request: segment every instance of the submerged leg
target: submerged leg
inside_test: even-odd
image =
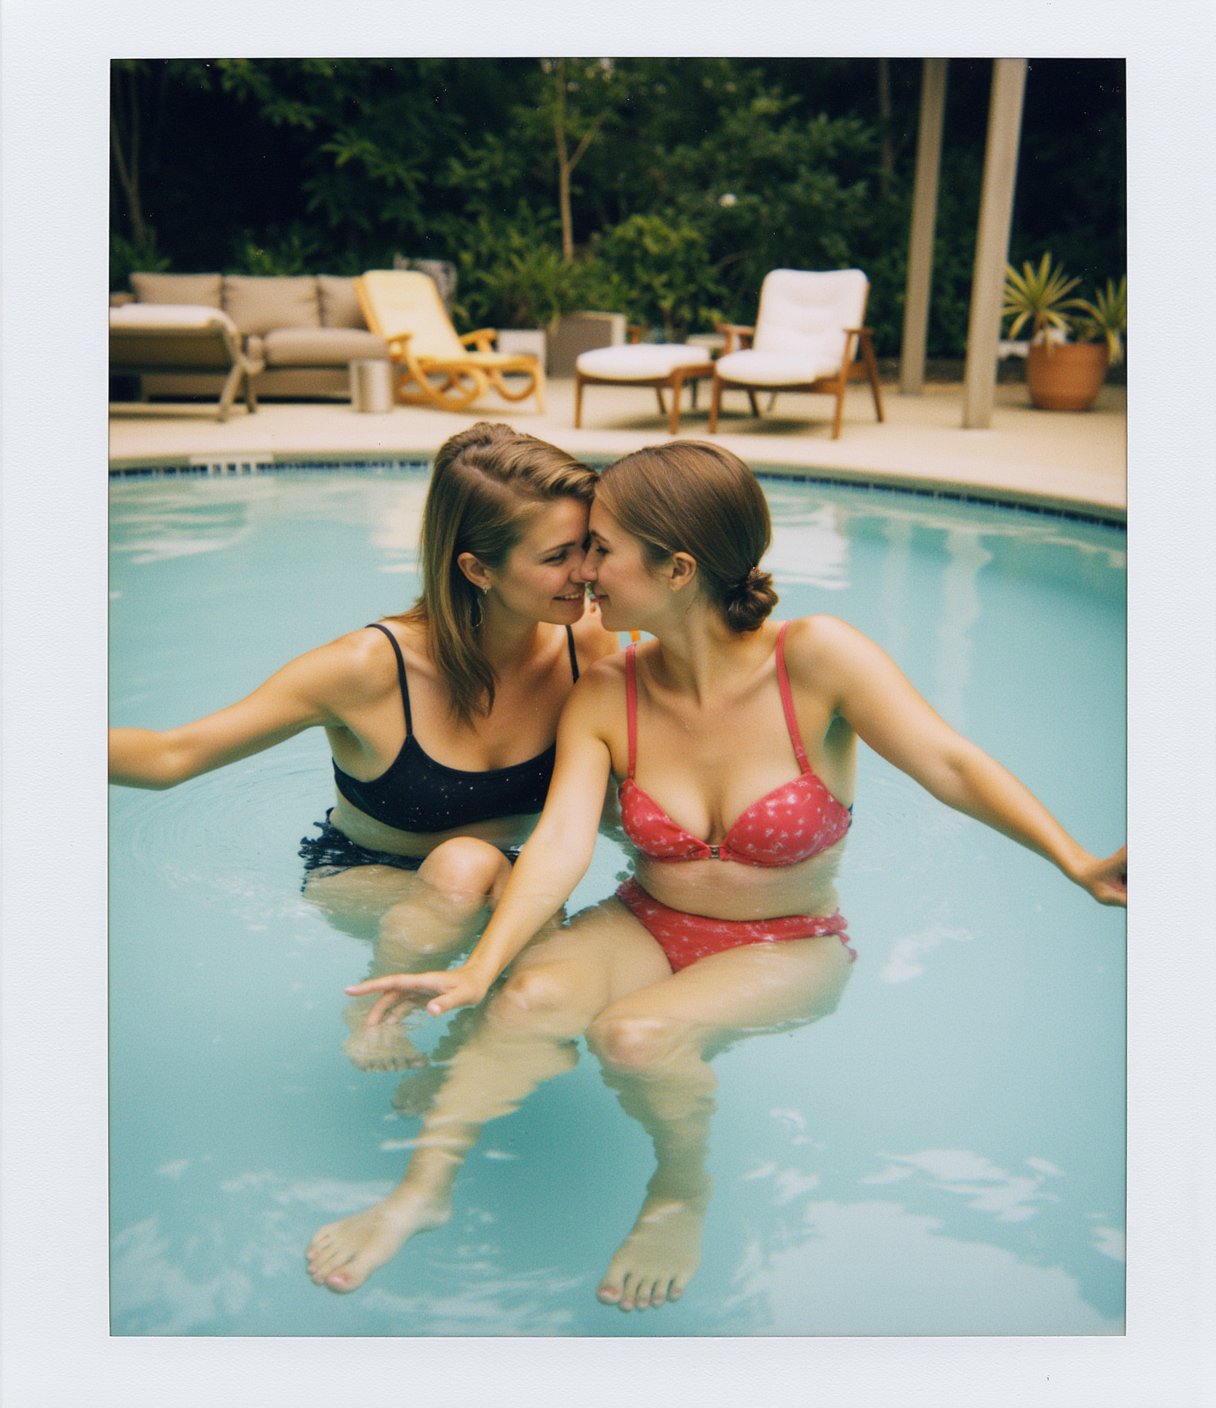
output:
[[[359,867],[310,887],[310,897],[330,908],[340,903],[348,916],[362,909],[365,919],[375,914],[375,946],[369,977],[395,972],[425,971],[442,964],[471,941],[510,874],[510,863],[497,848],[474,838],[456,838],[439,845],[413,874],[382,867]],[[401,1020],[367,1028],[363,1021],[375,998],[358,998],[349,1003],[343,1014],[351,1033],[342,1047],[353,1063],[363,1069],[387,1071],[425,1067],[428,1058],[413,1045]],[[337,881],[345,882],[342,894],[336,894]]]
[[[616,903],[582,913],[567,927],[534,941],[517,960],[510,978],[489,1002],[470,1037],[451,1060],[446,1078],[426,1116],[401,1185],[375,1208],[320,1228],[308,1250],[308,1272],[315,1282],[340,1293],[354,1290],[398,1251],[413,1234],[444,1224],[450,1215],[451,1190],[461,1166],[487,1121],[512,1112],[537,1085],[571,1069],[578,1059],[575,1042],[599,1010],[632,989],[653,983],[668,968],[656,944]]]
[[[644,1127],[652,1141],[657,1165],[634,1225],[609,1263],[598,1292],[600,1300],[626,1311],[656,1307],[680,1297],[699,1264],[702,1228],[712,1186],[706,1165],[716,1079],[706,1056],[743,1035],[816,1019],[834,1010],[849,974],[848,954],[833,936],[748,946],[710,956],[652,986],[620,998],[598,1015],[587,1035],[624,1110]]]

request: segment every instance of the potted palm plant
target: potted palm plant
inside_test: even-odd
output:
[[[1027,384],[1032,404],[1043,409],[1079,411],[1088,409],[1096,399],[1109,365],[1122,360],[1127,307],[1126,276],[1116,286],[1112,279],[1089,300],[1072,296],[1080,281],[1067,275],[1046,252],[1037,267],[1028,260],[1019,271],[1007,264],[1002,315],[1010,318],[1009,333],[1012,338],[1028,326],[1031,335],[1027,359]],[[1072,333],[1078,341],[1066,340]]]

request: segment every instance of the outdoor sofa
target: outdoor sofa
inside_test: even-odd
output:
[[[131,276],[131,298],[118,294],[111,303],[181,305],[219,310],[238,338],[256,397],[295,399],[350,396],[349,363],[358,360],[389,360],[387,343],[368,329],[356,298],[354,278],[325,275],[290,277],[135,272]],[[202,396],[219,398],[226,378],[222,370],[210,373],[167,361],[158,369],[139,372],[140,398]]]

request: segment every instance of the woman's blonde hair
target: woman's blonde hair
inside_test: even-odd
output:
[[[758,566],[771,542],[771,521],[765,497],[752,471],[732,452],[705,442],[677,441],[633,453],[602,470],[595,498],[628,533],[641,540],[647,560],[656,568],[678,551],[695,558],[701,589],[721,612],[731,629],[741,633],[759,628],[778,601],[770,575]]]
[[[448,439],[436,454],[423,515],[420,550],[422,593],[413,607],[395,619],[426,624],[430,656],[449,690],[452,712],[462,724],[493,707],[496,680],[477,636],[481,615],[480,593],[459,567],[458,557],[466,551],[487,567],[500,568],[524,534],[531,518],[540,506],[566,496],[590,504],[596,483],[596,473],[553,445],[504,425],[482,422]]]

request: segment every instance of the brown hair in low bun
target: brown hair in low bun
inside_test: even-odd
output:
[[[745,632],[757,629],[769,615],[779,599],[773,587],[771,574],[752,567],[743,581],[728,591],[724,600],[724,607],[728,625],[736,632]]]
[[[723,614],[729,627],[739,633],[755,630],[765,621],[778,601],[770,575],[758,566],[771,541],[771,522],[765,497],[754,475],[736,455],[714,444],[692,441],[677,441],[636,451],[603,470],[595,497],[626,531],[642,541],[648,559],[656,567],[680,551],[695,559],[702,589]]]

